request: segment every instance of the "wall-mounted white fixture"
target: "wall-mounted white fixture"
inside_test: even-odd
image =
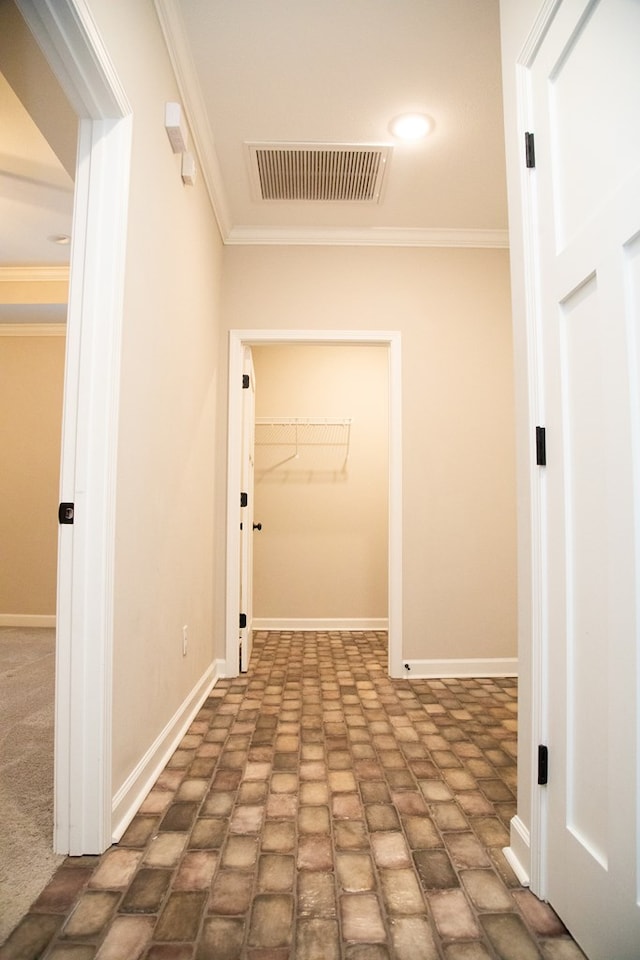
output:
[[[171,102],[167,102],[165,108],[165,127],[174,153],[184,153],[187,148],[187,131],[182,109],[179,103]]]
[[[194,186],[197,170],[194,156],[189,152],[184,152],[182,155],[181,174],[184,185]]]
[[[398,116],[392,120],[389,128],[394,137],[404,141],[416,141],[424,138],[431,132],[434,126],[434,122],[432,118],[425,114],[413,114],[409,113]]]

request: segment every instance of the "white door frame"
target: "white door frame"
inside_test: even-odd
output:
[[[546,491],[544,470],[535,464],[534,441],[536,426],[546,424],[540,306],[538,299],[539,282],[537,204],[535,171],[525,169],[523,160],[521,183],[522,237],[524,261],[525,320],[527,333],[528,433],[531,442],[529,449],[531,635],[530,684],[529,688],[531,741],[522,745],[518,758],[519,766],[528,768],[530,787],[530,824],[528,830],[517,815],[512,822],[511,842],[516,864],[521,866],[532,891],[544,901],[548,890],[548,816],[546,791],[537,784],[537,746],[548,742],[548,673]],[[532,103],[530,71],[538,51],[561,5],[564,0],[540,0],[540,11],[516,62],[516,92],[519,143],[524,144],[525,131],[536,130]]]
[[[226,676],[238,676],[240,541],[238,507],[240,498],[242,390],[241,386],[244,347],[278,343],[295,343],[332,345],[377,344],[388,346],[389,354],[389,490],[388,587],[389,675],[396,678],[402,677],[402,516],[401,337],[400,332],[323,330],[229,330],[228,432],[227,451],[226,650]]]
[[[242,421],[241,490],[247,493],[247,504],[239,507],[241,571],[240,576],[240,609],[246,619],[246,625],[240,628],[240,643],[241,647],[239,659],[241,672],[247,672],[250,661],[252,648],[253,596],[253,582],[254,496],[255,399],[255,373],[251,349],[247,347],[244,351],[243,375],[249,378],[248,388],[242,390]]]
[[[80,120],[71,255],[62,434],[60,501],[75,503],[75,524],[60,526],[58,557],[55,735],[55,852],[76,855],[102,852],[111,844],[111,725],[116,463],[122,310],[131,142],[131,110],[85,0],[17,0],[17,5]]]

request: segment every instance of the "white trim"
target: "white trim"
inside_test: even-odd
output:
[[[223,661],[215,660],[210,665],[129,775],[126,780],[113,797],[112,812],[112,820],[113,826],[112,841],[117,844],[171,756],[184,736],[212,689],[223,674]]]
[[[369,246],[401,246],[447,248],[509,248],[508,230],[466,230],[427,228],[341,228],[269,227],[235,226],[223,236],[226,245],[346,245]]]
[[[517,63],[526,66],[530,66],[537,55],[538,51],[546,36],[554,18],[563,0],[544,0],[529,34],[517,59]]]
[[[56,618],[55,614],[51,615],[15,614],[0,614],[0,627],[53,628],[56,626]]]
[[[518,677],[518,658],[483,658],[473,659],[459,658],[453,659],[403,660],[403,676],[408,679],[447,678],[459,678]]]
[[[528,872],[532,891],[543,898],[546,887],[546,791],[541,791],[537,783],[537,744],[546,743],[548,735],[546,693],[547,658],[545,573],[547,560],[544,532],[546,509],[546,472],[536,466],[532,448],[536,424],[546,424],[542,359],[540,310],[537,296],[539,269],[536,240],[537,232],[537,205],[535,169],[530,170],[523,167],[520,171],[524,294],[525,298],[527,405],[527,435],[531,441],[527,449],[529,529],[526,535],[530,559],[530,609],[524,629],[530,631],[530,663],[529,700],[531,741],[527,743],[523,734],[519,737],[518,762],[521,771],[527,770],[530,787],[530,822],[527,830],[528,848]],[[516,102],[520,143],[524,141],[524,131],[530,128],[533,118],[529,71],[522,63],[516,63]],[[541,20],[537,20],[525,49],[527,57],[529,51],[537,49],[547,30]],[[557,3],[546,3],[547,15],[554,16]]]
[[[238,508],[241,487],[240,482],[241,455],[240,448],[242,402],[240,386],[243,368],[243,351],[245,346],[279,343],[334,344],[339,345],[368,343],[386,345],[389,353],[389,534],[388,557],[389,583],[388,591],[389,671],[391,677],[399,678],[403,675],[402,660],[402,445],[401,334],[395,331],[299,330],[229,330],[227,473],[226,607],[226,659],[229,676],[237,676],[239,659],[238,646],[239,641],[240,551]]]
[[[132,110],[102,39],[86,0],[16,0],[16,4],[42,50],[57,79],[78,116],[97,120],[127,116]]]
[[[252,622],[253,630],[272,631],[293,631],[297,632],[312,631],[384,631],[388,630],[388,618],[302,618],[298,619],[290,618],[254,618]]]
[[[69,265],[55,266],[26,266],[0,266],[0,282],[23,283],[46,282],[67,282],[69,279]]]
[[[390,677],[397,678],[402,677],[403,623],[403,486],[402,465],[403,461],[402,408],[402,370],[401,337],[398,332],[389,342],[389,513],[388,604],[389,638],[388,660]]]
[[[0,323],[0,336],[23,337],[63,337],[66,335],[67,327],[65,323],[8,323],[4,324]]]
[[[180,93],[212,206],[224,244],[297,245],[315,244],[330,245],[360,245],[495,248],[509,248],[508,230],[502,229],[473,230],[406,228],[345,228],[265,227],[249,225],[232,226],[228,202],[212,132],[179,5],[175,0],[154,0],[154,4],[177,81]]]
[[[193,141],[193,150],[197,156],[213,211],[223,242],[229,233],[230,221],[223,179],[199,79],[194,63],[181,12],[174,0],[154,0],[154,4],[178,86]]]
[[[130,116],[120,120],[80,121],[72,249],[63,422],[60,501],[75,502],[75,524],[59,527],[56,761],[56,851],[73,855],[102,852],[111,843],[111,719],[114,586],[116,466],[121,334],[132,121]]]
[[[536,424],[546,424],[541,307],[539,301],[539,227],[537,213],[537,178],[535,169],[527,169],[523,164],[518,168],[522,227],[523,282],[524,303],[517,305],[517,310],[523,310],[526,333],[527,433],[531,440],[528,449],[529,528],[521,530],[520,537],[525,539],[530,557],[530,612],[526,613],[530,635],[530,743],[520,736],[517,762],[521,771],[527,769],[529,778],[530,821],[529,828],[516,818],[526,835],[526,863],[532,891],[542,899],[546,899],[548,882],[547,865],[548,830],[547,794],[537,783],[537,745],[547,743],[549,734],[548,721],[547,675],[548,671],[547,599],[546,476],[535,464],[531,446]],[[536,127],[531,88],[531,68],[563,0],[544,0],[515,64],[515,84],[517,132],[518,142],[523,143],[525,131]],[[523,845],[518,848],[512,829],[512,849],[525,851]]]
[[[531,852],[529,831],[519,817],[515,815],[510,822],[510,846],[502,849],[504,856],[516,875],[520,883],[524,886],[529,886],[530,880],[530,866]]]

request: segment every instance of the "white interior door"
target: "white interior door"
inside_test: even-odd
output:
[[[255,425],[255,375],[251,348],[245,345],[243,359],[242,425],[241,483],[240,540],[240,671],[247,672],[250,661],[252,642],[253,547],[254,491],[254,447]]]
[[[640,313],[640,12],[639,0],[562,0],[535,57],[530,74],[531,118],[536,154],[537,238],[547,463],[542,472],[546,554],[545,580],[549,751],[547,879],[547,897],[591,960],[636,960],[640,956],[639,795],[640,766],[638,762],[640,475],[639,319]]]

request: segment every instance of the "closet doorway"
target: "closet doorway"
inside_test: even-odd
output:
[[[230,331],[229,394],[227,604],[227,675],[237,675],[240,663],[241,596],[246,596],[243,537],[252,536],[254,588],[252,593],[254,620],[242,630],[245,644],[252,629],[389,629],[389,674],[401,676],[401,587],[400,334],[375,331]],[[254,445],[255,495],[248,508],[237,507],[246,500],[240,479],[246,475],[243,435],[243,374],[247,348],[251,349],[255,366],[256,409]]]

